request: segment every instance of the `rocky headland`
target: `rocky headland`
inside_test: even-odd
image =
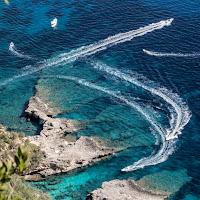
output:
[[[102,187],[92,192],[87,196],[86,200],[163,200],[179,191],[185,184],[191,180],[191,176],[190,178],[187,174],[186,168],[181,170],[173,171],[169,171],[165,170],[152,174],[147,175],[136,181],[132,180],[114,180],[107,182],[103,182]]]
[[[95,190],[87,196],[86,200],[163,200],[168,197],[166,195],[155,193],[145,190],[139,186],[138,186],[137,182],[136,182],[132,180],[111,180],[113,181],[105,182],[103,183],[101,188]]]
[[[123,150],[112,143],[112,141],[108,141],[95,137],[89,137],[83,136],[78,139],[74,138],[71,134],[86,127],[88,121],[80,120],[73,120],[62,118],[53,118],[58,114],[58,110],[53,110],[47,102],[46,104],[37,92],[36,95],[30,98],[28,107],[25,112],[26,112],[29,118],[39,119],[43,121],[43,128],[39,135],[31,136],[27,137],[30,143],[39,147],[41,152],[45,152],[45,156],[35,168],[30,170],[25,176],[26,180],[36,181],[55,174],[67,172],[79,168],[89,165],[106,158],[116,152]],[[190,179],[187,175],[186,171],[181,171],[173,172],[164,171],[146,176],[137,181],[131,180],[114,180],[103,183],[101,188],[95,190],[87,195],[86,199],[89,200],[163,200],[176,192]],[[169,187],[175,179],[176,187]]]
[[[49,176],[55,174],[65,172],[85,166],[93,163],[98,161],[122,149],[106,146],[103,140],[99,138],[95,137],[81,137],[77,140],[72,138],[63,137],[63,136],[74,132],[79,130],[85,126],[86,121],[74,120],[68,120],[64,118],[52,118],[54,115],[53,109],[49,108],[47,104],[43,103],[41,99],[37,96],[35,96],[30,98],[28,107],[25,111],[30,118],[37,118],[43,121],[43,129],[40,133],[40,135],[32,136],[28,137],[30,143],[34,144],[40,147],[41,151],[44,151],[46,155],[46,158],[42,160],[38,167],[30,172],[26,177],[27,180],[38,180]]]

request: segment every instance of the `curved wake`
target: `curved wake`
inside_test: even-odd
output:
[[[173,19],[168,19],[170,20],[164,20],[157,23],[153,23],[147,26],[139,28],[140,29],[130,31],[125,33],[120,33],[113,36],[111,36],[105,39],[90,45],[81,47],[77,49],[71,51],[67,53],[63,53],[59,55],[54,58],[46,60],[44,64],[42,64],[38,67],[33,69],[28,72],[23,73],[19,75],[14,76],[14,77],[4,81],[4,82],[0,84],[0,86],[2,86],[16,79],[27,75],[32,74],[41,70],[52,66],[56,66],[65,65],[78,59],[79,58],[91,55],[106,49],[109,47],[128,41],[132,40],[133,38],[141,36],[158,29],[162,29],[165,26],[169,26]]]
[[[160,57],[199,57],[200,55],[200,53],[190,53],[192,54],[187,53],[183,54],[185,53],[165,53],[150,51],[143,49],[144,52],[149,55]]]
[[[99,86],[84,80],[85,79],[80,79],[76,77],[68,76],[64,76],[59,75],[55,76],[43,76],[46,78],[55,78],[71,80],[88,87],[105,93],[118,99],[122,101],[127,105],[135,109],[144,116],[149,123],[153,126],[160,135],[161,143],[161,147],[159,151],[158,151],[156,155],[151,155],[150,157],[142,159],[132,165],[121,170],[124,171],[130,171],[139,169],[149,165],[154,165],[163,162],[167,159],[169,155],[173,153],[175,145],[175,141],[173,140],[166,141],[165,134],[166,136],[166,130],[163,129],[160,124],[159,124],[150,116],[144,111],[144,109],[135,102],[134,101],[130,101],[123,96],[121,94],[120,96],[118,92],[111,91],[106,88]]]
[[[173,19],[169,19],[171,20],[162,21],[148,25],[148,26],[124,33],[122,33],[109,37],[106,39],[87,46],[84,46],[75,50],[73,50],[68,53],[64,53],[59,55],[54,58],[46,60],[45,62],[37,67],[18,75],[4,81],[0,86],[5,85],[10,82],[14,80],[22,77],[39,71],[45,68],[55,66],[61,66],[74,61],[79,58],[91,55],[106,49],[109,47],[116,45],[120,43],[132,40],[134,37],[138,37],[150,32],[154,31],[154,30],[163,28],[165,26],[169,26]],[[145,112],[144,112],[142,107],[131,101],[127,100],[124,96],[120,96],[115,93],[104,88],[90,83],[86,81],[77,78],[66,76],[57,76],[57,78],[63,78],[75,81],[81,84],[91,88],[99,90],[117,98],[124,102],[128,105],[134,108],[144,116],[153,126],[159,133],[161,137],[162,143],[161,147],[157,154],[152,156],[148,158],[144,158],[140,160],[132,166],[125,168],[126,171],[135,170],[142,167],[149,165],[154,165],[161,162],[165,161],[169,155],[173,152],[174,140],[166,141],[166,137],[167,133],[159,124],[152,120],[152,118]],[[176,132],[174,131],[171,136],[174,136]],[[179,113],[179,109],[177,107],[177,113]],[[176,127],[177,131],[181,127]],[[145,88],[145,85],[142,86]]]
[[[9,49],[12,53],[18,57],[28,59],[36,59],[31,57],[30,56],[26,55],[23,54],[18,52],[16,48],[12,47],[9,47]]]
[[[125,74],[118,70],[112,68],[102,63],[98,62],[94,63],[91,63],[94,67],[95,68],[99,70],[104,71],[121,79],[127,81],[148,91],[155,95],[159,96],[161,98],[169,104],[171,105],[175,112],[175,113],[171,112],[172,120],[171,118],[170,125],[170,129],[166,130],[163,141],[164,141],[163,145],[157,154],[153,156],[146,158],[140,160],[133,165],[123,169],[123,171],[128,171],[137,169],[149,165],[155,165],[153,164],[162,162],[167,159],[167,158],[173,151],[173,146],[175,143],[174,139],[178,137],[178,135],[183,128],[189,121],[191,116],[188,108],[176,94],[170,93],[167,89],[163,88],[162,89],[158,88],[153,88],[144,84],[135,78]],[[171,145],[172,149],[170,147]]]

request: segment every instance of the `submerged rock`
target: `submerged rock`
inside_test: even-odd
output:
[[[86,200],[143,200],[162,200],[179,191],[182,186],[192,179],[187,176],[187,171],[184,169],[177,171],[166,171],[166,170],[153,174],[147,175],[140,179],[136,182],[132,180],[115,180],[103,183],[101,188],[95,190],[87,196]]]
[[[181,187],[189,181],[192,179],[187,175],[187,170],[185,169],[181,169],[183,170],[174,171],[170,171],[164,170],[160,172],[152,174],[145,176],[138,181],[137,182],[139,186],[149,191],[156,192],[163,194],[170,195],[179,191]]]
[[[135,181],[131,180],[111,180],[113,181],[105,182],[102,184],[102,188],[95,190],[86,197],[86,200],[162,200],[168,197],[165,195],[160,194],[147,191],[139,187]]]

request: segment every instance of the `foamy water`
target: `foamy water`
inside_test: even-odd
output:
[[[17,79],[37,72],[45,68],[55,66],[57,67],[61,65],[65,65],[74,61],[78,59],[79,58],[88,56],[107,49],[107,48],[118,44],[121,43],[129,41],[136,37],[141,36],[158,29],[162,29],[164,26],[168,26],[168,24],[166,24],[167,19],[166,21],[161,21],[157,23],[153,23],[147,26],[139,28],[140,29],[130,31],[125,33],[121,33],[107,38],[108,39],[100,40],[100,41],[90,45],[81,47],[75,50],[73,50],[68,53],[63,53],[59,55],[54,58],[46,60],[44,64],[39,65],[39,67],[35,67],[32,69],[21,74],[15,76],[1,83],[0,82],[0,86],[6,85],[7,84],[12,81]],[[17,55],[21,55],[16,52],[15,52],[12,47],[13,52],[17,53]]]
[[[170,128],[164,131],[164,133],[160,134],[162,139],[162,144],[160,149],[156,154],[146,158],[144,158],[140,160],[132,165],[121,170],[125,171],[129,171],[138,169],[150,165],[154,165],[165,161],[168,157],[170,155],[173,153],[175,145],[175,140],[181,132],[180,132],[189,121],[191,114],[187,106],[181,99],[177,94],[174,94],[169,91],[165,88],[153,88],[147,85],[146,85],[138,80],[137,77],[132,77],[129,75],[127,75],[118,70],[112,68],[103,63],[99,62],[91,63],[94,67],[94,68],[105,72],[121,79],[129,82],[150,92],[155,95],[159,96],[161,98],[167,103],[171,105],[173,109],[174,110],[170,109],[171,113]]]
[[[14,47],[9,47],[10,52],[16,56],[21,58],[33,60],[36,59],[28,55],[26,55],[20,52]]]
[[[172,139],[176,138],[180,131],[183,127],[183,116],[186,117],[183,114],[181,104],[179,105],[168,96],[158,90],[149,87],[133,78],[129,77],[122,73],[106,66],[96,64],[100,69],[105,71],[120,78],[130,82],[149,91],[153,94],[155,94],[163,99],[173,107],[176,113],[176,122],[171,124],[171,128],[170,131],[164,130],[161,126],[156,124],[150,117],[147,113],[143,112],[141,107],[135,103],[128,101],[125,97],[116,95],[107,89],[97,86],[89,84],[90,83],[83,80],[78,80],[75,78],[65,77],[65,79],[75,80],[86,86],[96,89],[111,95],[120,100],[124,102],[128,105],[134,108],[144,116],[154,127],[159,133],[161,137],[162,143],[162,147],[157,153],[157,154],[148,158],[145,158],[139,161],[132,166],[130,166],[122,170],[130,171],[128,170],[134,170],[145,166],[152,165],[165,161],[167,158],[173,151],[174,142],[170,141],[166,142],[167,139]],[[35,67],[31,70],[29,65],[25,67],[26,71],[22,73],[4,81],[1,85],[5,85],[10,82],[17,79],[37,72],[45,68],[56,66],[56,67],[70,63],[81,57],[85,57],[106,49],[111,46],[116,45],[120,43],[129,41],[136,37],[144,35],[155,30],[160,29],[171,24],[172,18],[169,24],[169,20],[163,21],[156,23],[151,24],[145,27],[140,28],[136,30],[130,31],[125,33],[121,33],[87,46],[84,46],[75,50],[73,50],[68,53],[63,53],[51,59],[44,61],[44,63],[39,65],[39,67]],[[12,48],[11,49],[16,55],[21,56],[26,56],[20,54]],[[184,121],[189,121],[189,119]],[[176,125],[173,127],[174,123]]]
[[[156,52],[143,49],[143,51],[147,54],[152,56],[163,57],[199,57],[200,55],[200,53],[168,53]]]

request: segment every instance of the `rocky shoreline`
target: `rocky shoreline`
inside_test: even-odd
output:
[[[92,164],[113,155],[116,152],[123,150],[112,143],[112,141],[108,141],[95,137],[91,137],[81,136],[78,140],[69,135],[85,127],[88,121],[78,120],[73,120],[62,118],[54,118],[58,113],[53,110],[48,104],[44,103],[40,97],[36,95],[36,96],[30,98],[28,106],[25,112],[29,118],[39,119],[43,121],[43,128],[39,135],[31,136],[27,137],[31,143],[40,147],[40,150],[45,152],[46,158],[41,160],[40,164],[33,170],[29,171],[29,173],[25,175],[25,180],[36,181],[47,178],[52,175],[63,173]],[[189,180],[186,172],[172,172],[164,171],[156,174],[146,176],[137,181],[131,180],[114,180],[107,182],[103,182],[101,188],[95,190],[86,196],[86,200],[160,200],[164,200],[172,194],[179,190],[181,186]],[[166,179],[169,183],[169,172],[172,180],[177,179],[177,188],[166,189],[165,186],[170,184],[166,182],[163,187],[159,184],[160,180]],[[180,173],[187,178],[184,180],[179,180],[177,173]]]
[[[102,187],[96,190],[95,190],[88,195],[87,194],[86,200],[163,200],[169,196],[165,195],[164,195],[147,191],[140,187],[135,181],[129,179],[127,180],[113,180],[108,182],[104,182],[102,185]]]
[[[28,138],[30,142],[40,147],[40,149],[46,153],[46,158],[42,160],[39,166],[35,170],[30,172],[25,176],[26,180],[39,180],[55,174],[66,172],[75,169],[91,164],[98,161],[111,155],[115,152],[122,150],[118,148],[113,147],[109,147],[105,145],[103,140],[99,138],[95,137],[81,137],[77,140],[70,140],[66,138],[63,138],[63,136],[74,132],[79,130],[83,127],[84,121],[76,120],[68,120],[64,118],[52,118],[54,115],[53,109],[50,109],[39,97],[35,96],[30,98],[28,107],[25,111],[29,117],[33,118],[37,118],[43,121],[43,129],[40,133],[40,135],[33,136],[29,136]]]

